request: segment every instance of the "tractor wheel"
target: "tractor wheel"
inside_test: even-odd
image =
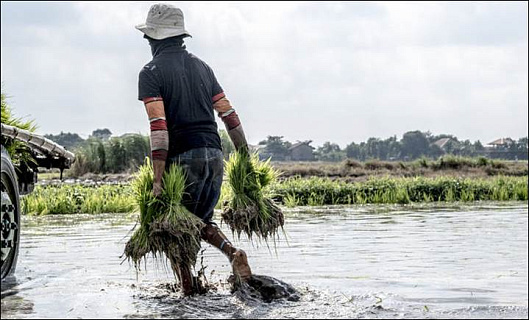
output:
[[[14,167],[9,156],[2,146],[1,159],[1,247],[1,280],[14,272],[16,265],[18,255],[20,238],[20,205],[18,185]]]

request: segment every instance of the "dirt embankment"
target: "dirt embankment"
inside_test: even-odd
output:
[[[402,162],[373,160],[362,162],[349,159],[341,162],[272,162],[273,167],[277,169],[282,173],[280,179],[298,176],[303,177],[326,177],[336,180],[344,180],[350,182],[367,180],[372,177],[415,177],[419,176],[428,177],[448,176],[468,178],[483,178],[497,176],[528,176],[528,161],[511,161],[491,160],[483,158],[447,158],[437,160],[418,160],[410,162]],[[88,173],[78,177],[72,177],[67,170],[64,178],[71,183],[93,183],[97,184],[114,183],[127,183],[133,179],[133,173],[116,173],[102,174]],[[45,184],[58,181],[59,173],[50,172],[43,174],[39,174],[39,182]]]
[[[304,177],[328,177],[332,179],[351,181],[363,181],[376,176],[384,177],[388,176],[395,177],[414,177],[418,176],[427,177],[449,176],[471,178],[483,178],[495,176],[528,176],[528,161],[506,161],[476,160],[468,159],[465,161],[422,161],[418,160],[413,162],[395,162],[374,160],[365,162],[360,162],[352,160],[346,160],[342,162],[274,162],[272,163],[275,168],[282,172],[282,179],[295,176]]]

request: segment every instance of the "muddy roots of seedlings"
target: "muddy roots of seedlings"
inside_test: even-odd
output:
[[[164,253],[171,263],[174,272],[175,267],[178,263],[182,263],[194,267],[200,247],[200,229],[202,225],[202,221],[182,220],[178,223],[170,222],[166,219],[153,222],[150,227],[151,236],[150,237],[153,248]]]
[[[281,228],[282,230],[284,223],[284,215],[280,208],[270,199],[264,199],[265,205],[270,213],[270,217],[263,217],[260,213],[259,207],[254,204],[235,209],[225,205],[222,215],[222,220],[227,223],[232,231],[237,233],[238,237],[243,233],[247,235],[251,239],[254,234],[265,240],[277,236],[277,231]]]

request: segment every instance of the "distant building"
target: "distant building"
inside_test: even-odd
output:
[[[511,138],[502,138],[495,140],[487,144],[488,147],[493,148],[497,148],[495,149],[502,148],[507,148],[511,146],[514,142]]]
[[[448,142],[452,140],[451,138],[442,138],[432,143],[437,146],[444,151],[446,151],[445,147],[446,147]]]
[[[493,141],[484,146],[484,149],[482,153],[483,156],[494,159],[520,160],[527,160],[528,156],[527,149],[523,150],[518,150],[512,148],[513,145],[516,145],[516,142],[510,138],[501,138]]]
[[[257,153],[260,160],[266,160],[270,158],[274,161],[315,161],[316,159],[314,152],[314,147],[310,146],[311,140],[303,141],[304,142],[299,141],[287,149],[286,152],[276,153],[271,152],[267,149],[266,145],[249,145],[249,150]]]
[[[302,142],[298,142],[292,145],[289,149],[289,155],[288,160],[293,161],[314,161],[315,157],[313,151],[315,148],[311,146],[310,147],[311,140],[310,140]]]

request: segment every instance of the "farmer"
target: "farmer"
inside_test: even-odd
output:
[[[214,115],[214,110],[222,120],[236,149],[248,148],[244,133],[238,116],[217,80],[211,68],[203,61],[188,52],[184,44],[184,38],[192,36],[184,29],[184,17],[180,9],[168,4],[156,4],[150,7],[145,23],[135,27],[142,32],[150,45],[153,58],[139,73],[139,99],[144,103],[150,123],[150,136],[154,173],[153,193],[157,196],[161,194],[163,172],[173,163],[180,165],[186,171],[187,181],[183,204],[188,210],[203,220],[205,226],[201,232],[202,239],[221,250],[229,259],[234,274],[240,281],[248,281],[251,276],[251,272],[245,251],[235,248],[212,220],[214,209],[219,199],[223,175],[223,156],[220,139]],[[193,279],[190,267],[182,265],[177,272],[185,295],[193,294]]]

